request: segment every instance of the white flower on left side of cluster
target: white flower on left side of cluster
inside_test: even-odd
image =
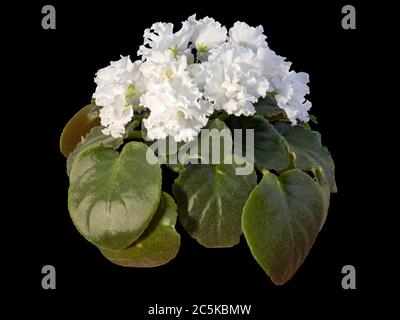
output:
[[[212,18],[208,17],[198,20],[196,20],[196,14],[190,16],[186,22],[192,27],[193,33],[190,40],[195,48],[198,50],[198,56],[204,60],[211,49],[215,48],[225,42],[227,38],[227,30],[225,26],[223,26]]]
[[[303,122],[309,122],[309,117],[308,112],[311,107],[311,102],[305,99],[305,95],[309,94],[309,86],[308,88],[309,76],[307,73],[301,72],[290,71],[286,76],[280,79],[275,78],[274,85],[277,89],[278,94],[275,97],[279,107],[283,109],[293,125],[296,125],[299,120]]]
[[[224,110],[229,114],[233,114],[237,116],[243,115],[248,116],[255,113],[255,109],[253,103],[257,102],[260,97],[265,97],[267,91],[269,87],[269,82],[262,73],[262,61],[258,59],[253,50],[229,43],[225,43],[212,52],[209,58],[209,65],[208,67],[210,71],[205,83],[204,94],[207,99],[212,102],[217,110]]]
[[[99,70],[96,74],[95,82],[97,85],[93,98],[95,98],[97,105],[102,107],[100,110],[101,125],[105,127],[102,131],[104,135],[110,135],[115,138],[122,137],[125,131],[125,125],[132,119],[133,113],[132,104],[139,102],[139,99],[142,81],[139,69],[140,61],[132,62],[128,56],[124,57],[121,56],[121,60],[111,62],[109,66]],[[127,89],[132,92],[127,96]]]
[[[150,116],[142,121],[147,131],[148,138],[153,139],[162,139],[170,136],[174,138],[177,142],[181,141],[188,142],[194,139],[200,131],[207,123],[208,117],[213,111],[212,105],[202,99],[202,94],[188,72],[187,67],[187,60],[185,56],[175,57],[169,50],[162,53],[154,53],[149,60],[145,61],[140,68],[147,82],[147,91],[141,98],[141,104],[150,110]]]
[[[183,23],[181,28],[178,32],[173,32],[174,25],[171,23],[165,23],[160,22],[152,24],[151,28],[145,29],[144,36],[144,44],[140,46],[137,55],[142,56],[142,60],[148,59],[154,52],[158,52],[171,51],[176,57],[183,54],[190,55],[190,50],[188,47],[189,42],[193,32],[193,28],[187,23]]]

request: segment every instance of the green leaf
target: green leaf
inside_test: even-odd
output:
[[[337,192],[336,191],[336,183],[334,187],[335,189],[332,191],[331,191],[332,189],[328,185],[319,183],[321,189],[323,194],[324,204],[324,211],[323,224],[325,223],[326,217],[327,217],[330,203],[331,192]],[[318,182],[318,179],[317,180]],[[322,226],[321,227],[322,229]]]
[[[89,131],[92,128],[100,125],[100,120],[98,116],[92,112],[94,106],[93,104],[89,104],[76,113],[69,121],[63,130],[60,139],[60,150],[66,158],[75,148],[77,144],[81,141],[82,137],[86,135]]]
[[[140,121],[135,119],[129,123],[125,126],[125,131],[124,138],[129,138],[130,135],[139,130],[135,130],[139,127],[140,123]]]
[[[268,169],[281,170],[287,167],[289,162],[289,154],[285,140],[281,135],[269,121],[259,116],[245,117],[236,117],[232,116],[225,120],[227,124],[231,129],[254,129],[254,157],[256,166],[260,169]],[[246,135],[243,131],[242,136],[243,141],[242,145],[246,147]]]
[[[205,127],[207,129],[216,129],[219,131],[221,131],[225,129],[229,129],[225,123],[221,119],[215,118],[214,119],[210,119]]]
[[[71,217],[75,225],[83,236],[98,247],[110,249],[122,249],[127,247],[137,240],[149,224],[157,208],[161,192],[161,169],[153,153],[150,150],[147,156],[156,164],[151,164],[147,161],[146,154],[148,149],[145,144],[138,142],[130,142],[124,146],[120,154],[114,150],[100,146],[92,147],[80,153],[73,164],[70,176],[70,184],[68,196],[68,206]]]
[[[263,99],[259,99],[259,101],[254,105],[256,110],[256,115],[258,115],[269,118],[274,117],[281,116],[286,117],[285,111],[278,106],[274,97],[270,95],[268,95]]]
[[[118,265],[130,267],[156,267],[167,263],[173,259],[178,253],[180,245],[180,235],[176,232],[175,227],[177,216],[176,205],[172,197],[163,192],[156,212],[153,219],[148,227],[139,239],[126,249],[118,250],[100,249],[101,253],[112,262]]]
[[[213,130],[217,131],[219,135],[214,137],[207,135],[199,134],[193,141],[186,143],[180,142],[176,144],[176,148],[169,149],[169,143],[174,142],[173,137],[168,136],[166,139],[160,139],[155,142],[158,144],[164,142],[166,143],[166,150],[156,148],[156,153],[162,156],[162,158],[170,169],[175,172],[179,172],[187,162],[196,159],[198,163],[207,161],[207,163],[211,163],[213,152],[218,152],[220,156],[220,160],[224,159],[224,157],[231,159],[232,155],[232,138],[230,130],[222,120],[218,119],[211,119],[204,129]],[[206,152],[202,153],[202,145],[205,149]],[[215,149],[213,149],[213,141],[215,144]],[[225,150],[224,140],[227,146]],[[224,132],[221,130],[227,130]]]
[[[309,119],[310,117],[310,122],[315,123],[313,124],[318,124],[317,117],[314,115],[310,114]]]
[[[266,173],[260,183],[251,193],[243,211],[242,226],[245,237],[252,253],[256,260],[275,284],[284,284],[292,277],[301,265],[308,254],[324,221],[324,201],[322,192],[319,186],[310,176],[298,169],[292,169],[282,174],[279,178],[271,173]]]
[[[204,129],[205,130],[209,130],[207,134],[203,134],[199,135],[196,139],[185,145],[189,147],[197,146],[197,153],[192,153],[189,158],[197,158],[203,162],[206,161],[206,163],[212,163],[213,158],[215,151],[220,157],[215,159],[218,163],[224,159],[232,158],[232,142],[233,144],[232,135],[228,126],[221,119],[216,118],[214,119],[210,119]],[[213,133],[217,133],[214,137]]]
[[[335,168],[333,160],[327,148],[322,146],[320,134],[315,131],[297,126],[292,126],[289,124],[282,122],[276,124],[277,130],[281,133],[286,140],[289,150],[295,160],[293,160],[295,167],[303,170],[312,172],[321,184],[325,184],[329,186],[331,192],[336,192],[335,176]]]
[[[181,171],[179,176],[175,181],[173,185],[173,192],[177,201],[179,218],[181,223],[187,232],[201,244],[206,247],[229,247],[239,243],[241,234],[241,220],[242,210],[249,194],[256,184],[256,177],[254,169],[250,175],[236,175],[235,168],[239,165],[229,164],[219,164],[213,165],[199,164],[197,165],[188,165]]]
[[[81,142],[77,144],[75,148],[69,155],[67,159],[67,172],[68,176],[69,176],[74,162],[78,155],[89,148],[96,146],[102,146],[108,148],[117,149],[121,146],[123,142],[123,138],[114,138],[108,135],[104,135],[102,132],[102,127],[98,126],[91,129],[89,133],[83,138]]]

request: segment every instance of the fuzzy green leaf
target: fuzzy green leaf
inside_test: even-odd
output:
[[[259,169],[268,169],[281,170],[287,167],[289,162],[289,154],[285,140],[281,135],[269,121],[260,116],[246,117],[234,117],[232,116],[225,120],[227,124],[231,129],[254,129],[254,153],[255,163]],[[242,136],[243,141],[241,145],[246,146],[246,135],[243,131]]]
[[[261,181],[251,193],[243,211],[242,226],[246,240],[254,257],[275,284],[283,284],[291,278],[301,265],[308,254],[323,224],[325,217],[324,197],[320,187],[309,175],[298,169],[292,169],[282,174],[279,178],[273,174],[267,172]]]
[[[172,197],[163,192],[157,210],[149,226],[138,240],[134,242],[131,246],[125,249],[119,250],[100,249],[101,253],[112,262],[118,265],[130,267],[156,267],[167,263],[173,259],[178,253],[180,245],[180,235],[176,232],[175,227],[177,216],[176,205]]]
[[[269,118],[274,117],[281,116],[286,117],[285,111],[278,106],[276,102],[275,98],[270,95],[267,95],[264,99],[260,98],[258,102],[254,104],[256,111],[256,115],[258,115]]]
[[[83,236],[98,247],[110,249],[122,249],[127,247],[139,238],[149,224],[157,208],[161,193],[161,169],[151,151],[150,155],[155,164],[150,164],[145,157],[148,149],[145,144],[138,142],[130,142],[124,146],[120,154],[114,150],[100,146],[92,147],[80,153],[73,164],[70,176],[70,184],[68,196],[68,206],[71,217],[75,225]]]
[[[298,126],[292,126],[289,124],[284,122],[280,122],[275,125],[277,129],[285,139],[293,158],[294,166],[302,170],[312,172],[317,179],[321,184],[329,186],[329,190],[332,192],[336,192],[335,176],[335,168],[333,160],[327,148],[322,146],[320,134],[318,132]]]
[[[180,173],[179,177],[175,181],[173,187],[173,192],[177,201],[179,220],[187,232],[201,244],[206,247],[230,247],[239,243],[242,232],[241,227],[241,220],[242,210],[249,194],[256,184],[256,177],[254,169],[250,175],[236,175],[235,169],[236,165],[232,164],[219,164],[213,165],[199,164],[197,165],[188,165]]]
[[[121,146],[123,142],[123,138],[114,138],[108,135],[104,135],[102,132],[102,127],[98,126],[91,129],[82,140],[81,142],[77,144],[75,148],[69,155],[67,159],[67,173],[69,176],[73,164],[78,155],[89,148],[97,146],[102,146],[107,148],[111,148],[115,150]]]

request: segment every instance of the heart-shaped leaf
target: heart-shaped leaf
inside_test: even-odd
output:
[[[225,120],[227,124],[231,129],[254,129],[254,155],[255,163],[259,169],[268,169],[281,170],[287,168],[289,161],[289,154],[285,140],[281,135],[269,121],[260,116],[246,117],[236,117],[232,116]],[[246,134],[242,133],[242,137],[243,141],[241,145],[246,146],[249,142],[245,141]]]
[[[303,170],[312,172],[321,184],[328,185],[331,192],[336,192],[336,187],[334,175],[335,173],[335,168],[333,160],[327,148],[322,146],[320,135],[318,132],[298,126],[292,126],[289,124],[284,122],[280,122],[276,124],[277,131],[278,130],[286,140],[290,153],[293,155],[295,167]]]
[[[256,184],[256,177],[254,169],[250,175],[236,175],[235,168],[238,166],[234,164],[219,164],[213,165],[200,164],[196,165],[188,165],[180,173],[173,186],[173,192],[177,201],[179,218],[181,223],[187,232],[201,244],[206,247],[229,247],[239,243],[242,232],[241,227],[241,220],[242,210],[249,194]]]
[[[273,174],[266,173],[259,184],[251,193],[243,211],[242,226],[244,234],[254,258],[276,284],[283,284],[291,278],[301,265],[308,254],[313,243],[324,222],[324,198],[320,187],[309,175],[298,169],[292,169],[282,174],[279,178]]]
[[[154,155],[145,144],[138,142],[131,142],[126,144],[120,154],[112,149],[101,146],[92,147],[80,153],[74,162],[71,170],[68,206],[73,222],[83,236],[98,247],[110,249],[122,249],[127,247],[139,238],[149,224],[157,208],[161,192],[161,170]],[[148,159],[154,164],[149,164]]]
[[[100,118],[96,114],[92,112],[94,106],[93,104],[89,104],[76,113],[69,121],[64,128],[60,138],[60,150],[65,157],[67,157],[74,150],[76,146],[81,140],[90,130],[92,128],[100,125]]]
[[[176,205],[172,197],[165,193],[162,193],[159,205],[153,219],[148,227],[138,240],[129,247],[125,249],[119,250],[100,249],[101,253],[112,262],[118,265],[130,267],[156,267],[167,263],[173,259],[178,253],[180,245],[180,235],[176,232],[175,227],[177,216]]]
[[[97,146],[103,146],[107,148],[117,149],[121,146],[123,142],[123,138],[114,138],[109,135],[105,135],[101,132],[103,127],[98,126],[91,129],[82,140],[81,142],[77,144],[75,148],[69,155],[67,159],[67,173],[69,176],[73,164],[78,155],[82,152],[92,147]]]

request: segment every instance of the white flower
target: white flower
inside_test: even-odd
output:
[[[167,51],[162,54],[154,54],[151,59],[143,63],[141,70],[147,82],[147,91],[141,98],[141,104],[150,110],[150,116],[142,122],[147,130],[147,136],[151,139],[160,139],[169,136],[174,137],[175,141],[183,141],[187,142],[193,140],[207,123],[208,117],[213,111],[212,105],[205,102],[202,98],[202,94],[191,77],[187,69],[187,60],[184,55],[179,58],[175,58],[172,52]]]
[[[138,51],[138,55],[141,55],[143,60],[151,55],[152,52],[157,51],[163,52],[164,51],[169,50],[173,52],[175,56],[185,54],[189,54],[188,44],[192,35],[193,31],[191,27],[188,23],[184,23],[179,31],[173,32],[173,23],[163,23],[159,22],[153,24],[150,29],[145,29],[144,36],[144,44],[140,46]]]
[[[258,101],[259,97],[265,97],[269,84],[268,80],[262,75],[262,62],[251,49],[245,48],[233,44],[227,43],[220,46],[218,49],[213,51],[209,58],[209,75],[206,81],[204,92],[205,97],[210,101],[214,102],[214,105],[217,110],[224,110],[229,114],[233,114],[237,116],[243,115],[248,116],[255,113],[254,103]]]
[[[229,31],[229,42],[243,47],[252,49],[256,54],[258,59],[262,60],[262,71],[265,77],[272,83],[272,79],[279,78],[279,79],[287,75],[290,69],[291,63],[285,60],[285,58],[278,55],[268,47],[262,26],[252,27],[243,22],[236,22],[233,27]],[[273,85],[268,90],[273,91],[274,90]]]
[[[132,63],[129,56],[123,57],[120,60],[112,62],[109,66],[99,70],[96,74],[95,81],[97,85],[94,96],[97,105],[101,106],[100,113],[101,124],[105,127],[102,132],[106,135],[110,135],[116,138],[121,137],[125,130],[125,125],[132,119],[133,113],[132,104],[139,103],[140,90],[143,90],[141,75],[138,69],[141,62],[139,61]],[[127,98],[126,94],[128,87],[131,91]]]
[[[268,93],[273,93],[280,108],[284,109],[290,121],[295,124],[299,121],[308,121],[308,112],[312,104],[304,98],[309,92],[307,74],[290,71],[291,64],[268,47],[262,26],[252,27],[243,22],[236,22],[227,35],[227,28],[208,16],[197,21],[194,14],[182,23],[181,29],[175,32],[171,23],[156,23],[144,31],[144,44],[138,49],[138,55],[142,55],[142,61],[131,62],[130,57],[123,57],[109,66],[98,71],[95,80],[97,87],[93,97],[101,108],[100,113],[101,123],[104,127],[103,133],[119,138],[124,134],[126,124],[132,120],[133,108],[140,106],[146,108],[150,111],[148,118],[143,120],[149,139],[161,139],[171,135],[175,140],[188,142],[194,139],[207,123],[209,115],[216,109],[225,111],[236,116],[250,116],[256,112],[254,104]],[[191,52],[194,47],[198,51],[195,58]]]
[[[212,18],[208,17],[198,20],[196,20],[196,14],[189,17],[187,22],[192,26],[193,30],[191,41],[196,49],[202,51],[200,52],[205,52],[210,50],[225,42],[227,38],[227,30],[225,26],[223,26]]]
[[[206,79],[210,73],[210,69],[209,64],[208,62],[204,62],[200,63],[195,63],[188,65],[188,71],[200,90],[203,91],[205,85]]]
[[[152,140],[165,138],[171,135],[177,142],[181,141],[188,142],[193,140],[198,134],[201,128],[206,125],[208,120],[207,115],[211,112],[204,112],[211,109],[203,99],[195,103],[188,103],[184,96],[171,90],[166,89],[156,93],[155,92],[147,93],[143,98],[143,103],[153,110],[148,118],[144,120],[144,126],[146,126],[148,138]]]
[[[275,97],[279,107],[285,111],[292,125],[296,125],[298,120],[304,122],[308,122],[309,118],[308,111],[311,107],[311,102],[305,99],[305,95],[309,94],[309,88],[307,84],[309,81],[309,75],[303,72],[297,73],[291,70],[286,76],[280,79],[276,78],[274,79],[273,83],[277,90],[277,94]]]
[[[262,62],[262,72],[272,83],[272,79],[281,78],[286,76],[289,72],[290,67],[291,63],[285,60],[286,58],[277,55],[274,51],[267,47],[262,47],[257,49],[257,56]],[[274,90],[273,86],[271,86],[270,91]]]
[[[245,47],[250,48],[256,51],[259,48],[264,47],[268,47],[266,41],[266,37],[263,33],[264,31],[262,26],[254,27],[250,26],[244,22],[237,21],[234,25],[229,31],[229,42]]]
[[[168,83],[172,84],[174,82],[171,80],[181,79],[186,73],[187,61],[185,56],[175,57],[171,51],[167,50],[168,51],[156,51],[151,53],[146,61],[140,66],[140,70],[146,82],[161,83]]]

